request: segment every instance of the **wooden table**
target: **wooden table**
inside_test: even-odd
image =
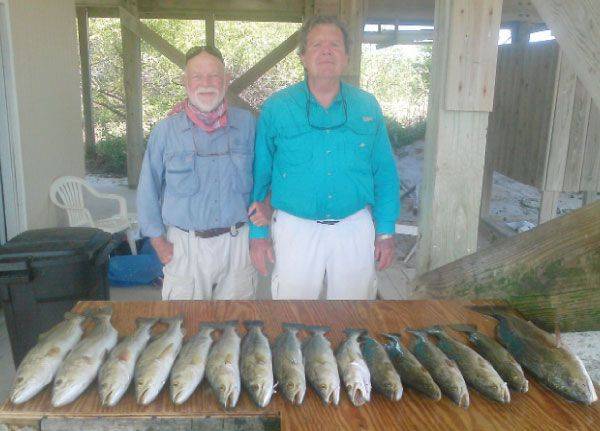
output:
[[[566,401],[532,380],[527,394],[513,393],[511,404],[504,405],[488,400],[470,389],[471,406],[465,411],[444,397],[441,401],[435,402],[406,387],[402,399],[395,404],[375,392],[370,403],[359,408],[353,406],[343,391],[339,407],[325,406],[310,388],[301,406],[292,406],[277,394],[266,409],[257,409],[244,392],[235,410],[223,412],[205,381],[185,405],[177,406],[172,403],[165,389],[150,406],[138,406],[130,390],[115,408],[101,408],[95,384],[73,403],[61,408],[52,408],[50,404],[50,389],[45,390],[27,403],[16,406],[7,401],[0,409],[0,423],[26,424],[43,430],[68,429],[122,429],[134,419],[140,421],[137,429],[191,430],[196,429],[247,429],[320,430],[387,430],[398,429],[443,430],[517,430],[551,430],[600,429],[600,403],[584,406]],[[170,302],[114,302],[113,324],[122,336],[133,332],[135,317],[168,316],[184,313],[188,336],[195,333],[200,322],[209,321],[260,319],[265,321],[265,332],[271,341],[280,333],[281,322],[300,322],[308,324],[330,325],[332,329],[328,336],[335,348],[343,338],[344,327],[361,327],[369,329],[372,334],[428,325],[467,322],[477,324],[485,333],[492,334],[495,321],[465,308],[472,302],[439,301],[225,301],[211,302],[174,301]],[[106,302],[81,302],[74,309],[79,312],[91,307],[105,306]]]

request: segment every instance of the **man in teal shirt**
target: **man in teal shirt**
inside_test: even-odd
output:
[[[269,226],[261,227],[250,224],[251,259],[261,274],[267,275],[266,259],[276,262],[272,279],[273,299],[316,299],[323,295],[323,281],[326,277],[327,299],[374,299],[376,294],[375,283],[375,259],[379,269],[385,269],[392,263],[395,251],[394,237],[395,222],[399,214],[399,181],[381,109],[373,95],[340,81],[342,73],[348,62],[348,35],[340,21],[332,17],[314,17],[302,27],[299,51],[306,74],[306,80],[276,93],[264,103],[258,125],[255,148],[253,203],[251,210],[260,215],[269,212],[263,202],[271,192],[271,206],[276,209],[269,238]]]

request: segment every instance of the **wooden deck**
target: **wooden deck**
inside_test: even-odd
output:
[[[101,408],[95,384],[73,403],[59,409],[51,408],[48,388],[26,404],[16,406],[7,401],[0,409],[0,423],[40,424],[39,429],[102,429],[99,424],[113,424],[116,430],[133,420],[141,431],[160,425],[160,429],[197,429],[208,421],[218,422],[221,427],[208,429],[282,429],[286,430],[423,429],[432,430],[543,429],[561,430],[594,429],[600,421],[600,403],[584,406],[568,402],[533,381],[527,394],[514,394],[511,404],[505,405],[487,400],[471,389],[471,407],[464,411],[445,398],[438,402],[434,402],[405,387],[404,397],[396,404],[375,393],[370,403],[360,408],[354,407],[343,392],[339,406],[325,406],[310,388],[302,406],[292,406],[276,394],[268,407],[262,410],[255,407],[244,392],[236,408],[226,413],[221,409],[207,384],[203,383],[187,403],[177,407],[171,402],[165,389],[150,406],[137,406],[131,391],[113,408]],[[463,322],[475,323],[485,332],[492,334],[494,321],[464,308],[473,302],[439,301],[249,301],[211,302],[173,301],[169,302],[114,302],[113,324],[123,336],[133,331],[135,318],[141,316],[172,316],[183,312],[188,336],[195,333],[200,322],[233,319],[261,319],[265,321],[265,332],[272,341],[280,331],[280,323],[288,321],[330,325],[332,329],[328,336],[334,347],[343,339],[343,327],[365,327],[373,334],[389,331],[400,331],[408,326],[419,327],[435,324]],[[76,306],[75,311],[106,305],[102,302],[83,302]]]

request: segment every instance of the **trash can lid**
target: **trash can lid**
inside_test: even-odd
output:
[[[30,230],[22,233],[13,238],[0,248],[0,260],[15,260],[27,258],[40,259],[61,257],[78,255],[85,256],[90,259],[101,249],[105,247],[111,239],[111,235],[96,228],[80,227],[64,227],[56,228]]]

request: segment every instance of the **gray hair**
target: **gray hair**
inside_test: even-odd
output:
[[[300,37],[298,49],[298,54],[302,56],[305,52],[307,43],[307,37],[311,30],[320,25],[333,25],[340,29],[343,35],[344,45],[346,54],[349,54],[351,42],[348,31],[344,23],[335,16],[321,16],[317,15],[310,18],[304,23],[300,31]]]

